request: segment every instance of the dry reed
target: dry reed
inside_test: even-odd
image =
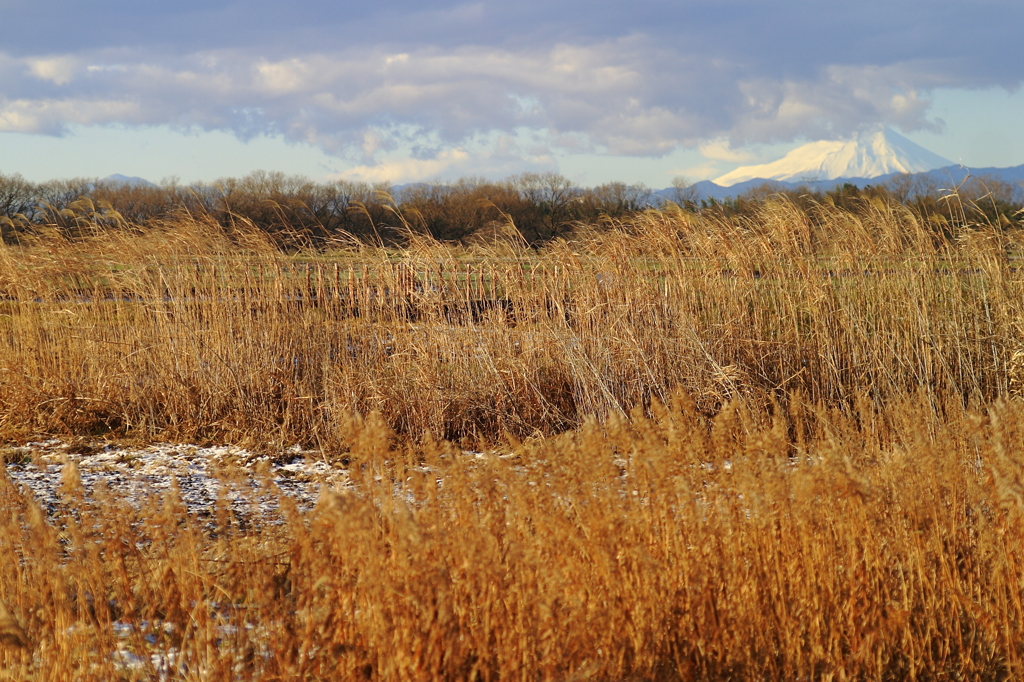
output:
[[[811,215],[779,200],[742,219],[655,212],[533,253],[512,242],[477,251],[456,250],[412,236],[404,252],[344,248],[335,253],[283,254],[254,231],[181,219],[151,230],[103,230],[75,242],[40,232],[33,243],[0,249],[0,430],[10,439],[41,433],[231,440],[270,449],[305,441],[348,463],[352,489],[326,492],[307,514],[279,494],[279,516],[233,515],[223,500],[204,517],[186,513],[176,493],[132,501],[86,492],[67,466],[60,506],[48,510],[0,476],[1,673],[12,679],[423,680],[1013,679],[1022,675],[1024,631],[1020,525],[1024,518],[1024,405],[1004,395],[1015,387],[1024,298],[1012,234],[967,226],[947,240],[900,208],[880,204],[856,215],[824,205]]]
[[[1001,401],[982,414],[949,405],[940,421],[926,395],[878,410],[864,397],[851,413],[831,409],[763,415],[732,402],[709,423],[684,396],[642,415],[589,422],[574,432],[511,446],[501,454],[466,454],[446,443],[398,445],[379,418],[365,420],[352,434],[363,466],[353,469],[358,488],[324,494],[315,510],[302,515],[282,497],[280,518],[241,522],[218,506],[206,521],[185,513],[174,493],[136,502],[84,495],[72,472],[65,481],[63,503],[49,517],[31,500],[0,479],[0,595],[23,627],[31,647],[0,647],[0,667],[21,679],[424,680],[1012,679],[1022,674],[1024,624],[1021,611],[1024,407]],[[816,425],[797,443],[788,434],[798,421]]]
[[[650,212],[630,223],[533,252],[514,245],[467,252],[416,238],[406,250],[345,249],[334,253],[282,254],[257,230],[223,229],[185,218],[145,232],[106,230],[74,243],[42,233],[32,245],[0,248],[0,433],[103,434],[146,438],[262,441],[268,448],[299,441],[338,451],[344,414],[379,411],[392,428],[414,436],[427,430],[447,439],[553,434],[580,424],[589,415],[623,414],[684,388],[709,416],[734,397],[759,406],[797,394],[812,403],[847,404],[864,390],[878,403],[916,391],[981,403],[1008,392],[1012,355],[1022,347],[1024,290],[1011,235],[991,228],[962,228],[953,240],[939,237],[902,208],[879,205],[860,215],[823,206],[813,217],[782,201],[766,203],[755,216],[736,219]]]

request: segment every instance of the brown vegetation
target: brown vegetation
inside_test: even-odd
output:
[[[407,229],[408,246],[400,251],[361,247],[287,255],[259,230],[184,218],[147,228],[102,228],[71,241],[56,229],[41,229],[0,253],[0,429],[6,433],[103,434],[150,438],[307,443],[333,451],[342,445],[335,428],[343,414],[379,411],[392,428],[414,437],[428,430],[445,439],[553,434],[577,425],[588,415],[623,414],[684,388],[709,416],[734,397],[760,407],[798,395],[810,402],[844,406],[864,391],[878,404],[915,392],[979,405],[1007,392],[1009,358],[1024,345],[1024,283],[1017,267],[1017,233],[989,227],[960,227],[950,239],[901,207],[870,204],[859,214],[821,204],[811,214],[784,200],[771,200],[750,216],[653,211],[533,252],[508,235],[469,250],[446,247]]]
[[[652,191],[641,185],[610,183],[591,189],[576,188],[566,177],[553,173],[525,173],[496,182],[471,177],[454,183],[410,185],[396,190],[386,183],[372,185],[351,181],[314,182],[304,177],[258,171],[242,178],[224,178],[213,182],[183,186],[168,180],[163,186],[130,184],[116,181],[75,179],[33,184],[18,176],[0,176],[0,239],[13,244],[40,225],[51,225],[70,237],[78,237],[82,228],[98,222],[151,226],[183,214],[228,228],[241,224],[263,231],[278,244],[293,249],[327,245],[341,234],[366,244],[395,246],[404,243],[403,221],[394,219],[398,213],[417,230],[443,241],[465,243],[484,239],[514,223],[517,234],[531,244],[541,244],[569,233],[577,221],[593,222],[602,216],[621,218],[651,207]]]
[[[341,238],[375,246],[404,246],[407,226],[436,240],[464,245],[476,244],[510,231],[534,248],[571,235],[576,227],[632,218],[651,208],[679,208],[709,215],[754,217],[766,199],[781,195],[805,212],[814,213],[817,205],[826,204],[857,213],[874,204],[905,207],[922,223],[951,232],[968,220],[1005,228],[1020,227],[1024,190],[993,177],[968,177],[957,186],[937,182],[928,174],[902,175],[863,189],[847,184],[825,191],[807,188],[788,189],[771,182],[723,201],[704,199],[684,177],[676,177],[671,191],[656,193],[646,186],[614,182],[591,188],[577,187],[557,173],[525,173],[497,181],[468,177],[455,182],[414,184],[396,188],[386,183],[372,185],[344,180],[317,182],[304,177],[258,171],[242,178],[227,178],[184,186],[172,178],[159,186],[107,180],[72,179],[36,184],[17,176],[0,175],[0,240],[13,245],[41,226],[51,226],[74,239],[93,224],[151,226],[185,215],[230,229],[242,224],[263,231],[278,245],[291,250],[322,249]]]
[[[405,223],[402,250],[350,244],[294,252],[240,219],[228,227],[202,216],[138,225],[81,222],[73,237],[57,225],[36,226],[0,250],[0,431],[11,440],[43,435],[237,441],[272,452],[299,441],[348,466],[354,487],[324,494],[315,510],[302,514],[282,496],[280,517],[234,516],[225,502],[204,519],[185,513],[175,494],[139,501],[86,496],[69,466],[60,508],[47,511],[0,476],[0,605],[0,671],[19,679],[333,679],[422,680],[1012,679],[1022,673],[1024,407],[1006,391],[1018,390],[1024,295],[1017,233],[1001,224],[935,224],[896,204],[866,201],[856,209],[773,198],[742,213],[661,211],[574,230],[574,237],[534,252],[510,229],[470,247],[444,246]]]
[[[709,423],[686,400],[581,428],[564,436],[507,446],[506,455],[466,455],[448,445],[393,446],[381,421],[372,419],[350,432],[361,461],[358,489],[324,495],[317,509],[300,515],[283,502],[283,524],[242,522],[217,505],[212,522],[185,515],[173,493],[132,507],[125,499],[84,499],[72,475],[65,483],[65,505],[50,518],[0,478],[0,593],[27,631],[32,647],[0,647],[0,664],[19,679],[159,679],[172,653],[170,679],[566,680],[1015,679],[1022,673],[1024,626],[1020,606],[1024,409],[1002,402],[977,415],[945,404],[941,420],[924,396],[877,410],[863,399],[852,413],[793,411],[768,418],[733,403]],[[789,433],[798,423],[816,425],[795,441]],[[126,651],[143,657],[131,669]]]

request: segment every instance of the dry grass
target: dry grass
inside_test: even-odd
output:
[[[1011,355],[1024,345],[1024,278],[1007,255],[1018,248],[1006,233],[986,228],[963,228],[952,241],[938,238],[903,209],[881,206],[861,216],[823,206],[813,219],[785,202],[767,203],[755,217],[734,220],[652,212],[631,223],[532,253],[511,244],[472,253],[417,239],[403,252],[355,249],[288,257],[254,231],[231,232],[185,219],[142,233],[108,230],[75,244],[42,234],[34,245],[0,249],[0,385],[0,433],[116,434],[147,439],[261,440],[267,446],[303,441],[335,452],[342,447],[344,414],[379,411],[394,429],[415,436],[428,430],[445,439],[553,434],[580,424],[589,415],[623,414],[684,388],[709,416],[734,397],[762,406],[798,393],[811,403],[846,404],[866,390],[877,403],[919,390],[978,403],[1008,392]]]
[[[284,503],[281,525],[240,524],[221,504],[207,522],[185,515],[173,494],[135,509],[122,499],[84,499],[72,476],[66,481],[64,505],[48,520],[34,503],[0,480],[0,594],[27,633],[23,649],[0,643],[0,664],[19,680],[159,679],[159,670],[146,662],[126,669],[127,654],[176,653],[173,679],[570,680],[1013,679],[1022,673],[1024,622],[1021,611],[1024,411],[1019,403],[999,403],[980,415],[949,405],[940,421],[925,396],[878,412],[864,399],[852,414],[821,410],[808,437],[796,443],[787,435],[793,423],[811,421],[808,414],[759,415],[731,404],[709,424],[683,397],[652,415],[588,423],[575,432],[518,445],[509,457],[465,455],[445,444],[393,446],[382,422],[371,419],[354,433],[363,462],[359,491],[327,494],[312,512],[300,515]]]
[[[222,439],[270,448],[303,441],[349,461],[354,490],[325,493],[316,509],[302,514],[282,496],[278,519],[233,516],[225,500],[205,519],[186,513],[175,493],[138,502],[85,494],[69,466],[59,509],[47,510],[0,477],[0,673],[12,679],[719,680],[1014,679],[1023,673],[1024,405],[1004,394],[1018,387],[1024,296],[1012,235],[985,228],[961,228],[951,240],[940,238],[903,210],[882,205],[858,215],[822,206],[812,217],[785,203],[768,202],[757,215],[739,220],[660,212],[533,253],[510,243],[465,252],[417,239],[402,253],[349,248],[332,254],[283,255],[253,231],[226,232],[186,219],[146,232],[103,231],[73,244],[51,234],[0,254],[0,430],[11,439],[42,433],[176,439]]]

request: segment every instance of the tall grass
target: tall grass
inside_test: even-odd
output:
[[[684,388],[709,416],[734,397],[759,406],[797,396],[812,403],[845,404],[864,391],[878,403],[923,389],[934,401],[953,395],[967,403],[991,400],[1008,389],[1010,356],[1021,347],[1024,294],[1014,234],[986,227],[963,228],[947,239],[902,208],[879,204],[857,214],[824,206],[810,214],[779,200],[742,219],[656,212],[532,252],[513,241],[473,250],[451,248],[411,234],[409,247],[400,251],[339,246],[333,253],[282,254],[259,230],[230,229],[186,218],[143,231],[105,229],[70,243],[57,233],[37,235],[34,243],[0,249],[0,433],[102,433],[149,438],[261,441],[265,446],[300,441],[336,450],[344,439],[337,428],[344,414],[377,411],[399,432],[455,439],[556,433],[580,424],[589,415],[623,414]]]
[[[282,497],[281,520],[240,520],[219,503],[210,522],[185,514],[174,493],[132,504],[101,494],[85,497],[72,471],[65,479],[62,507],[48,519],[35,503],[0,477],[0,600],[7,604],[25,641],[0,640],[0,671],[21,680],[121,679],[620,680],[1016,679],[1022,674],[1024,622],[1021,606],[1024,407],[1001,401],[982,413],[970,413],[953,400],[940,421],[926,395],[877,410],[865,397],[850,411],[780,412],[771,418],[732,402],[709,423],[681,394],[672,404],[602,422],[590,421],[574,432],[511,446],[499,454],[471,455],[437,441],[401,446],[377,417],[356,425],[351,435],[363,466],[353,468],[357,489],[324,494],[315,510],[302,515]],[[796,442],[788,434],[797,422],[816,425]]]
[[[176,491],[137,501],[84,490],[73,466],[66,466],[60,506],[49,511],[0,475],[0,675],[19,680],[121,679],[618,680],[1014,679],[1023,673],[1024,406],[1006,392],[1019,390],[1024,296],[1015,234],[987,227],[922,224],[903,208],[877,203],[859,212],[770,201],[745,216],[658,212],[588,230],[534,253],[513,239],[470,250],[437,244],[410,231],[404,251],[340,245],[334,252],[283,253],[256,230],[220,227],[186,217],[142,230],[124,224],[69,241],[56,229],[0,251],[0,435],[21,441],[38,434],[231,441],[267,449],[306,442],[348,465],[352,488],[323,492],[316,508],[305,514],[264,479],[281,512],[235,514],[225,497],[204,517],[186,512]]]

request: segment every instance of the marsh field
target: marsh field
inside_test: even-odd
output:
[[[176,488],[126,498],[102,487],[86,490],[71,459],[64,465],[57,504],[44,504],[5,473],[0,478],[0,680],[1010,680],[1024,675],[1024,401],[1024,232],[997,221],[925,221],[897,202],[866,201],[856,209],[821,203],[808,210],[780,196],[744,213],[666,209],[576,226],[570,235],[534,249],[508,229],[468,246],[440,243],[402,222],[401,245],[386,248],[342,239],[316,248],[284,247],[245,221],[224,224],[184,213],[145,225],[79,225],[74,235],[43,224],[0,247],[0,432],[8,465],[32,458],[30,442],[59,437],[78,458],[102,444],[182,443],[239,445],[273,463],[298,446],[345,475],[346,485],[324,485],[311,509],[278,492],[266,466],[248,474],[226,461],[216,468],[225,490],[246,475],[261,481],[261,494],[279,497],[271,513],[248,513],[220,498],[201,514],[186,508]]]

